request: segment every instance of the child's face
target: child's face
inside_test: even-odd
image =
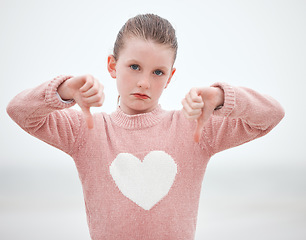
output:
[[[108,57],[108,69],[112,77],[117,79],[117,87],[120,97],[120,108],[127,114],[135,114],[149,112],[153,110],[158,105],[158,101],[163,91],[169,83],[175,71],[173,67],[173,60],[174,54],[172,49],[167,46],[150,41],[146,41],[138,38],[127,38],[124,47],[120,52],[117,62],[112,55]]]

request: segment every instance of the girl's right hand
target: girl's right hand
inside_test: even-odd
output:
[[[58,93],[63,100],[74,99],[81,109],[85,116],[88,128],[92,129],[94,124],[93,123],[93,118],[90,112],[90,107],[99,107],[103,105],[104,99],[104,86],[95,78],[91,75],[87,74],[88,75],[84,75],[70,78],[61,84],[58,88]]]

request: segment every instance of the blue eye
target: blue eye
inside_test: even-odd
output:
[[[163,75],[163,72],[160,70],[155,70],[154,73],[155,75],[159,76]]]
[[[135,64],[133,64],[129,67],[133,70],[139,70],[139,65]]]

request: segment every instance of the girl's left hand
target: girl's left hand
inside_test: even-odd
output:
[[[201,88],[192,88],[182,101],[183,108],[183,112],[186,118],[190,120],[197,120],[197,125],[195,130],[194,137],[195,142],[199,142],[203,128],[206,122],[210,117],[215,109],[219,106],[224,105],[224,93],[222,89],[218,87],[205,87]]]

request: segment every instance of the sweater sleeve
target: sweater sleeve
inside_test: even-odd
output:
[[[224,83],[217,83],[212,86],[223,88],[225,95],[224,105],[220,110],[215,110],[212,116],[208,121],[205,126],[202,134],[200,143],[202,147],[207,146],[211,155],[213,155],[218,152],[237,146],[263,136],[272,130],[281,120],[284,116],[284,110],[278,102],[269,96],[260,94],[254,90],[243,87],[234,87]]]
[[[65,76],[61,75],[34,88],[23,91],[13,98],[9,103],[7,107],[7,112],[12,119],[23,129],[30,134],[39,139],[71,155],[74,146],[78,138],[81,127],[84,120],[81,112],[74,109],[68,109],[76,103],[73,101],[65,102],[60,100],[57,94],[57,87],[63,82],[72,77],[73,76]]]

